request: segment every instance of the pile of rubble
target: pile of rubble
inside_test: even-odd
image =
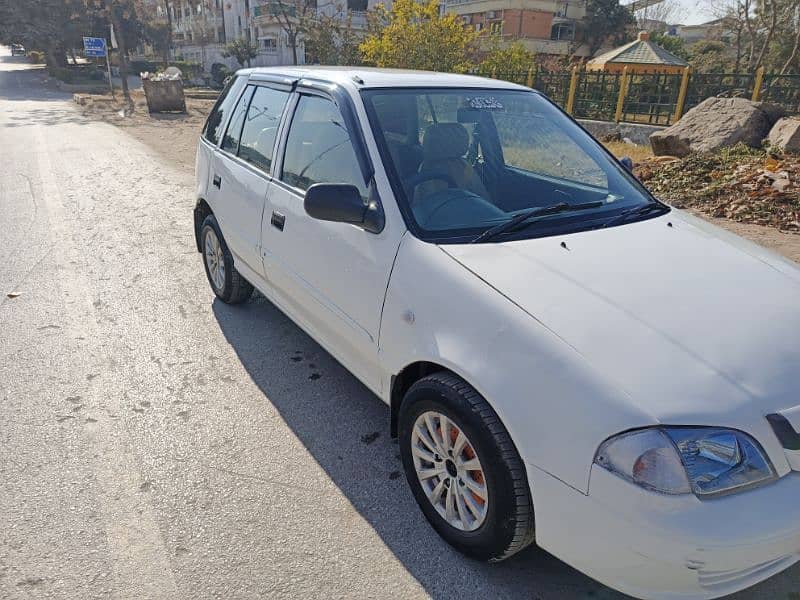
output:
[[[657,156],[645,159],[635,166],[635,174],[659,198],[679,208],[693,208],[715,217],[724,217],[735,221],[773,226],[785,231],[800,232],[800,155],[755,149],[740,144],[710,153],[692,153],[682,158],[671,156]]]

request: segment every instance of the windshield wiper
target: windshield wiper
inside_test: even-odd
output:
[[[513,231],[531,218],[545,216],[564,212],[586,210],[603,206],[602,200],[578,204],[571,204],[563,202],[543,207],[538,207],[530,209],[515,216],[509,220],[486,230],[473,239],[470,243],[481,243],[493,238],[500,234]]]
[[[655,201],[652,201],[648,203],[637,207],[627,209],[605,222],[600,228],[604,228],[615,225],[624,221],[630,217],[644,216],[645,215],[656,210],[665,210],[668,208],[659,202]]]

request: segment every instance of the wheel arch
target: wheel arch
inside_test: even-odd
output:
[[[194,230],[196,246],[198,252],[202,252],[202,248],[200,238],[200,231],[203,222],[207,216],[213,214],[213,211],[204,198],[199,198],[194,209]]]
[[[398,434],[398,417],[401,404],[406,393],[415,382],[430,374],[443,371],[459,377],[470,383],[464,376],[443,364],[432,361],[417,361],[407,365],[391,377],[390,388],[390,434],[392,438],[396,438]]]

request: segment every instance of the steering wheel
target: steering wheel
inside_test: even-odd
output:
[[[412,191],[420,184],[431,180],[440,180],[444,181],[448,184],[448,188],[458,188],[459,186],[453,177],[447,173],[436,171],[421,171],[408,179],[405,186],[407,190]]]

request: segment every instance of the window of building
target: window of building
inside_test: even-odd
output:
[[[273,53],[277,52],[277,38],[264,38],[261,40],[262,44],[262,49],[264,52]]]
[[[560,23],[553,25],[551,31],[551,40],[574,40],[575,36],[575,27],[574,23]]]
[[[489,30],[491,35],[502,35],[503,31],[503,21],[492,21],[489,25]]]
[[[289,96],[288,92],[265,87],[257,87],[252,97],[242,131],[238,154],[242,159],[268,172],[270,171],[277,131],[281,116]]]
[[[313,184],[323,182],[352,184],[358,188],[363,198],[368,198],[368,193],[351,140],[338,107],[329,99],[316,96],[302,96],[299,101],[288,134],[281,179],[291,186],[305,190]]]

